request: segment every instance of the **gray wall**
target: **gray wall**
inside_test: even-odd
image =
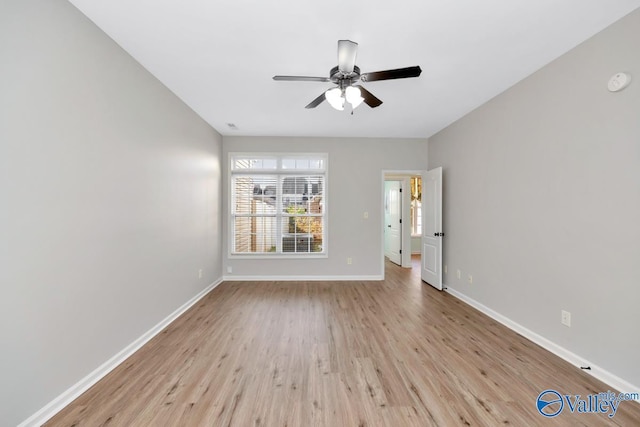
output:
[[[0,8],[0,299],[0,424],[6,426],[20,423],[106,361],[221,276],[220,227],[220,136],[65,0],[4,0]],[[204,269],[203,279],[198,279],[199,268]]]
[[[640,56],[638,48],[640,37],[640,11],[636,11],[429,139],[429,166],[444,168],[444,261],[448,266],[447,285],[629,382],[640,386],[640,343],[638,331],[640,307]],[[618,71],[630,72],[635,80],[623,92],[609,93],[606,86],[609,78]],[[571,311],[572,328],[560,325],[561,309]],[[473,274],[473,285],[466,282],[466,273]],[[462,269],[462,280],[456,279],[455,269]]]
[[[382,274],[381,260],[383,248],[382,219],[382,170],[425,170],[427,163],[427,139],[391,139],[323,138],[229,137],[225,136],[223,140],[223,211],[228,212],[227,206],[228,152],[325,152],[329,154],[328,187],[328,258],[303,260],[298,259],[264,260],[229,259],[227,243],[228,219],[226,214],[223,223],[225,276],[328,276],[374,276]],[[226,274],[226,266],[233,267],[233,274]],[[347,256],[352,258],[352,265],[346,265]],[[369,219],[363,219],[364,212],[369,212]]]
[[[412,236],[411,239],[411,248],[412,254],[420,254],[421,252],[421,237],[417,236]]]

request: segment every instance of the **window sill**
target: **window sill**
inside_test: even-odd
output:
[[[256,254],[234,253],[229,254],[229,259],[267,259],[271,260],[292,259],[297,259],[301,260],[310,259],[323,259],[328,258],[328,253],[306,254],[264,254],[260,253]]]

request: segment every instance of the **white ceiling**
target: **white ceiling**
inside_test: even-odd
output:
[[[640,0],[332,0],[319,1],[299,0],[109,0],[70,0],[86,15],[179,97],[223,135],[391,137],[427,138],[638,7]],[[272,81],[274,75],[328,76],[329,70],[337,64],[337,42],[340,38],[359,42],[357,65],[365,72],[419,65],[423,71],[419,78],[371,82],[363,85],[385,103],[374,110],[363,104],[352,115],[347,111],[336,111],[325,102],[315,109],[308,110],[303,107],[329,87],[329,83]],[[226,123],[236,123],[238,130],[230,130]]]

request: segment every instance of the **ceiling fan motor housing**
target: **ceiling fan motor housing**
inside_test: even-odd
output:
[[[360,69],[358,66],[354,66],[353,73],[346,74],[340,71],[338,66],[331,68],[330,75],[330,80],[335,83],[338,84],[343,81],[356,82],[360,77]]]

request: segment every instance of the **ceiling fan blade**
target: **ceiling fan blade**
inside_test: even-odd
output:
[[[381,80],[385,80],[407,78],[416,77],[420,76],[422,69],[418,66],[412,66],[414,67],[409,67],[397,69],[380,71],[368,73],[361,74],[361,80],[368,82]]]
[[[338,40],[338,68],[342,73],[347,74],[351,74],[354,70],[358,46],[358,44],[352,41],[348,40]]]
[[[361,96],[364,98],[364,102],[369,106],[372,108],[375,108],[379,106],[384,102],[375,96],[370,92],[360,85],[353,85],[358,88],[359,88],[361,92]]]
[[[325,94],[323,91],[323,93],[311,102],[306,106],[304,107],[307,109],[311,109],[316,107],[320,104],[325,100]]]
[[[325,77],[320,77],[298,76],[283,76],[277,75],[273,77],[273,80],[280,81],[302,81],[323,82],[330,82],[330,79]]]

